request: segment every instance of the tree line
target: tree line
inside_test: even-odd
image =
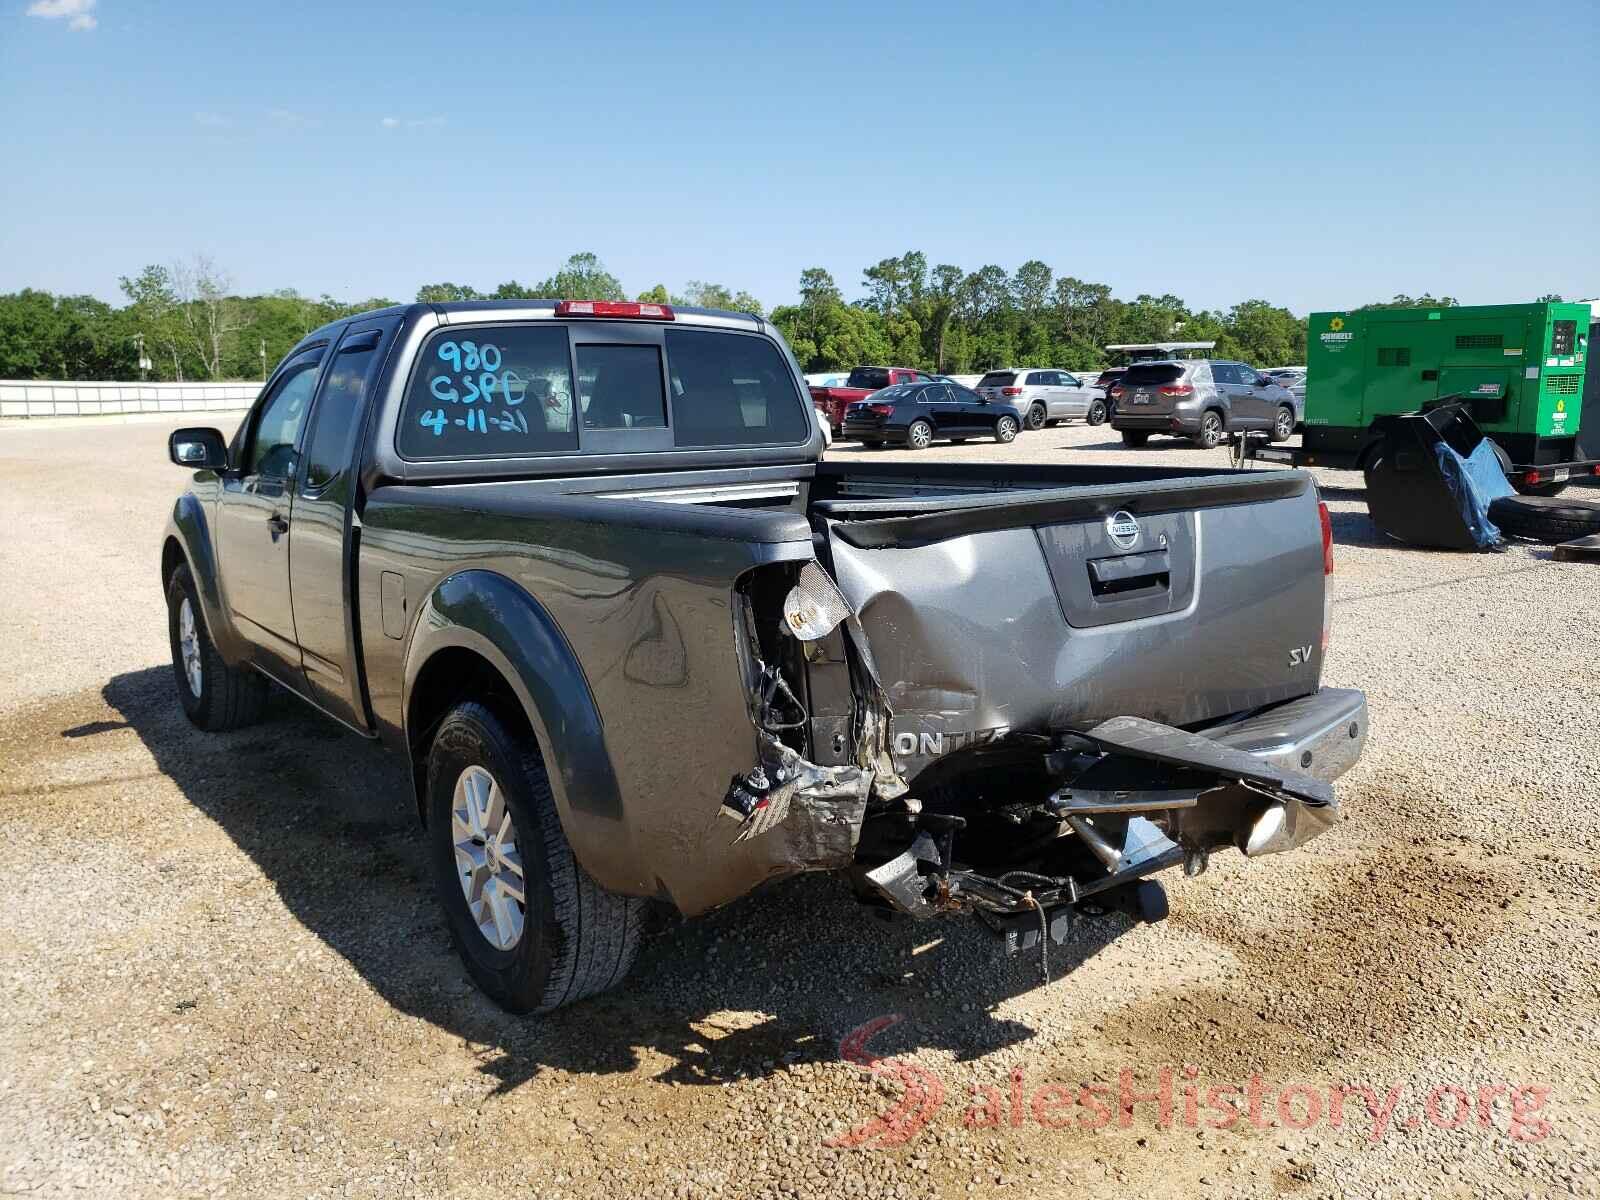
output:
[[[843,369],[862,363],[901,365],[960,375],[1005,366],[1036,366],[1083,370],[1107,363],[1106,344],[1173,340],[1217,342],[1216,354],[1264,367],[1305,362],[1306,321],[1264,299],[1245,300],[1224,311],[1198,310],[1172,294],[1116,298],[1108,285],[1057,273],[1037,259],[1010,271],[992,264],[971,272],[950,264],[929,265],[924,253],[912,251],[865,268],[858,297],[848,300],[830,272],[815,266],[800,273],[798,301],[770,312],[807,372]],[[236,295],[227,272],[203,255],[170,266],[152,265],[119,280],[123,304],[32,289],[0,295],[0,379],[231,380],[259,378],[311,330],[344,316],[397,303],[381,296],[350,303],[326,295],[313,299],[290,289],[254,296]],[[509,280],[488,291],[452,282],[427,283],[417,290],[417,301],[529,298],[639,300],[763,313],[763,306],[749,292],[695,279],[677,294],[660,284],[631,296],[594,253],[578,253],[536,284]],[[1453,298],[1395,296],[1381,306],[1451,305]]]

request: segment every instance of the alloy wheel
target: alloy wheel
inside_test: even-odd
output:
[[[470,914],[483,937],[494,947],[505,952],[514,948],[521,939],[525,921],[525,879],[521,856],[516,843],[516,832],[503,792],[492,774],[482,766],[470,765],[460,774],[452,798],[451,822],[457,871]]]
[[[179,612],[179,639],[181,659],[185,677],[192,694],[196,699],[201,698],[203,683],[203,667],[195,615],[191,600],[186,596],[182,601]]]

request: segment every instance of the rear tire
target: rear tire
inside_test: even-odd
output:
[[[576,860],[563,831],[541,755],[530,735],[513,732],[491,708],[470,700],[457,705],[441,723],[429,749],[427,765],[428,834],[437,890],[455,946],[474,982],[499,1005],[514,1013],[544,1013],[612,988],[625,977],[638,953],[646,900],[609,893],[587,875]],[[477,890],[476,912],[466,889]],[[523,898],[514,897],[519,879]]]
[[[931,443],[933,439],[933,428],[926,420],[919,419],[912,422],[907,433],[907,448],[914,450],[926,449]]]
[[[168,581],[169,633],[175,681],[179,698],[188,719],[200,729],[216,732],[239,728],[258,721],[263,711],[270,691],[266,679],[251,669],[230,667],[221,657],[210,638],[191,571],[185,564],[174,571]]]
[[[1108,416],[1106,402],[1097,399],[1091,403],[1085,417],[1086,424],[1090,426],[1097,426],[1102,424],[1106,421]]]
[[[1489,518],[1503,533],[1548,543],[1560,543],[1600,532],[1600,504],[1533,496],[1510,496],[1493,500],[1488,511]]]
[[[1018,432],[1018,424],[1014,418],[1007,416],[1003,416],[997,419],[995,429],[995,440],[1002,444],[1010,443],[1015,440]]]
[[[1192,440],[1197,447],[1208,450],[1213,449],[1221,443],[1225,430],[1225,424],[1221,413],[1215,410],[1208,410],[1202,414],[1200,428]]]
[[[1150,431],[1125,429],[1120,431],[1124,445],[1129,448],[1141,448],[1147,445],[1151,435]]]
[[[1538,485],[1512,484],[1519,495],[1534,497],[1554,497],[1565,491],[1568,486],[1567,481]]]
[[[1044,427],[1047,419],[1047,412],[1045,406],[1039,402],[1031,406],[1026,415],[1027,428],[1031,431],[1038,431]]]

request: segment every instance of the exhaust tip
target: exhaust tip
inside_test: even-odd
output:
[[[1253,856],[1268,852],[1274,841],[1284,830],[1286,815],[1285,805],[1276,803],[1267,808],[1256,820],[1251,827],[1244,851],[1247,856]]]

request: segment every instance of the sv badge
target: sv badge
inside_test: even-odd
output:
[[[1291,648],[1289,658],[1289,666],[1294,667],[1310,664],[1313,652],[1313,647],[1308,645]]]

